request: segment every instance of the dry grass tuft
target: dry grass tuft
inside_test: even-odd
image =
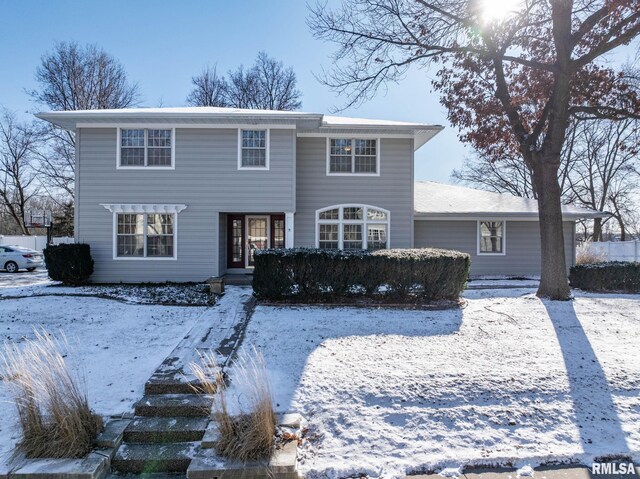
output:
[[[600,253],[593,251],[590,247],[590,242],[587,241],[581,244],[577,247],[576,254],[576,264],[591,264],[605,262],[607,259],[605,253]]]
[[[260,353],[254,349],[249,353],[245,353],[241,355],[236,363],[234,383],[237,389],[242,392],[243,403],[238,414],[232,414],[229,407],[227,391],[218,378],[222,378],[219,371],[209,375],[209,381],[203,381],[203,377],[192,367],[194,373],[202,383],[214,384],[217,392],[214,396],[212,418],[216,423],[218,431],[218,439],[216,443],[216,452],[222,456],[233,460],[246,461],[267,459],[274,453],[276,426],[276,417],[274,412],[270,385],[268,379],[264,359]]]
[[[35,340],[27,339],[22,348],[14,343],[6,343],[2,357],[4,365],[3,376],[8,385],[17,409],[21,436],[17,447],[29,458],[45,457],[50,458],[77,458],[85,456],[91,449],[93,441],[102,427],[102,420],[90,410],[85,385],[68,369],[63,351],[68,349],[66,339],[58,340],[44,330],[35,331]]]

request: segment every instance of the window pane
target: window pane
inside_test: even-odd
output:
[[[243,220],[237,219],[232,220],[232,261],[236,263],[243,261]]]
[[[362,249],[362,225],[358,224],[347,224],[343,226],[343,247],[345,250],[354,249]]]
[[[266,149],[242,149],[242,167],[253,167],[255,166],[260,167],[266,167]]]
[[[319,247],[323,249],[337,249],[339,246],[338,237],[339,225],[335,224],[319,224]]]
[[[117,238],[117,256],[130,256],[139,257],[143,256],[144,252],[144,239],[143,235],[119,235]]]
[[[367,226],[367,245],[368,249],[383,249],[387,247],[387,229],[386,225],[373,225],[371,224]]]
[[[376,157],[356,156],[355,159],[355,173],[376,173],[377,166],[376,163]]]
[[[148,148],[147,159],[147,166],[171,166],[171,148]]]
[[[487,253],[503,253],[503,222],[487,222],[485,221],[480,223],[480,252]]]
[[[369,220],[380,221],[386,221],[387,217],[387,216],[386,212],[379,210],[371,208],[370,207],[367,211],[367,217]]]
[[[334,209],[333,209],[319,213],[319,217],[320,219],[331,220],[338,220],[339,218],[339,209],[338,208]]]
[[[363,218],[363,208],[359,207],[347,207],[343,208],[343,219],[348,220],[362,220]]]
[[[162,257],[173,257],[173,241],[174,239],[172,235],[164,235],[160,236],[147,236],[147,256]]]
[[[144,148],[139,148],[121,147],[121,161],[120,159],[121,166],[144,166]]]
[[[351,156],[351,139],[330,139],[330,155],[347,156]]]
[[[365,156],[371,156],[376,157],[376,145],[377,141],[374,139],[355,139],[355,155],[358,156],[362,155]]]
[[[144,129],[121,129],[121,146],[128,147],[145,147],[144,138]]]
[[[284,239],[285,221],[281,219],[274,219],[273,222],[273,227],[272,248],[284,248],[285,244]]]
[[[171,147],[171,130],[165,130],[150,129],[148,132],[148,147]]]
[[[242,148],[266,148],[266,130],[242,130]]]
[[[147,235],[173,235],[173,214],[149,214],[147,218]]]
[[[330,172],[335,173],[350,173],[352,168],[351,167],[351,156],[330,156]]]
[[[128,235],[143,234],[143,229],[144,215],[140,214],[117,214],[118,229],[117,234],[124,234]]]

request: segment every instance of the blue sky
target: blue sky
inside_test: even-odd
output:
[[[295,69],[303,96],[303,111],[324,113],[343,102],[314,78],[313,72],[319,72],[322,65],[328,67],[333,46],[313,39],[306,25],[307,8],[304,0],[238,0],[234,1],[148,0],[80,0],[70,1],[0,0],[0,105],[22,113],[37,110],[24,90],[34,87],[34,72],[42,54],[51,49],[56,41],[73,41],[98,44],[122,62],[132,80],[139,83],[143,106],[182,106],[191,87],[190,78],[208,64],[216,64],[222,72],[253,62],[258,51],[263,50]],[[343,115],[410,121],[444,125],[445,129],[416,153],[416,178],[448,181],[452,169],[460,165],[470,149],[458,141],[456,130],[447,123],[445,111],[431,87],[429,72],[413,70],[399,85],[389,85],[388,91],[357,109],[345,110]]]
[[[310,34],[305,22],[307,11],[305,2],[300,0],[280,1],[172,1],[160,0],[58,1],[0,0],[0,105],[21,113],[37,110],[24,90],[35,87],[34,72],[42,54],[51,49],[55,41],[77,41],[81,43],[96,43],[122,62],[131,79],[139,83],[144,106],[182,106],[190,89],[190,78],[208,64],[217,64],[223,73],[241,64],[251,65],[258,51],[263,50],[295,69],[303,96],[303,111],[327,113],[332,106],[341,104],[341,100],[314,78],[313,73],[329,65],[332,46],[316,40]],[[390,85],[388,91],[357,109],[346,110],[343,115],[421,122],[448,126],[444,109],[439,104],[426,72],[414,71],[399,85]],[[466,149],[457,139],[455,129],[448,127],[416,153],[416,178],[447,181],[451,170],[462,162]]]

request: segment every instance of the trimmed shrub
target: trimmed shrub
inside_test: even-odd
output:
[[[457,299],[464,288],[469,275],[470,255],[461,252],[438,249],[404,249],[369,251],[347,251],[298,248],[286,249],[259,250],[255,252],[255,268],[253,278],[253,290],[259,298],[272,300],[291,299],[307,301],[326,301],[336,297],[359,296],[382,298],[403,301],[410,297],[428,300]]]
[[[600,263],[576,265],[571,268],[569,278],[571,286],[577,288],[588,291],[613,291],[640,292],[640,262],[602,262]]]
[[[62,282],[69,285],[79,285],[87,283],[94,270],[94,263],[91,257],[89,244],[61,244],[59,245],[50,245],[43,251],[48,274],[51,279]]]

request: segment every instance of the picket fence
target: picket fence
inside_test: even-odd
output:
[[[41,251],[46,247],[47,241],[47,236],[26,236],[22,235],[18,236],[8,236],[0,235],[0,245],[9,245],[20,246],[36,250]],[[64,244],[74,243],[74,238],[70,237],[54,237],[52,240],[53,244],[59,244],[66,243]]]

